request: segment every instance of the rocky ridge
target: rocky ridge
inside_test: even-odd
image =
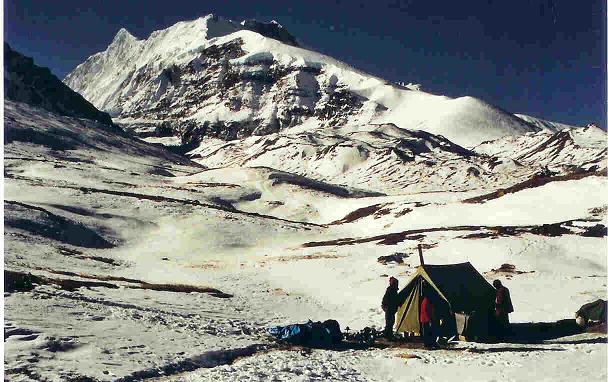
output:
[[[63,115],[93,120],[108,125],[112,125],[112,121],[109,115],[96,109],[91,103],[63,83],[46,68],[35,65],[32,58],[24,56],[12,49],[6,42],[4,48],[4,83],[6,99],[27,103]]]

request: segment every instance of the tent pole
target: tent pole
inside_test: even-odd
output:
[[[420,263],[421,266],[425,266],[424,261],[422,250],[422,244],[418,244],[418,248]]]
[[[419,331],[421,337],[422,335],[422,324],[420,321],[420,315],[421,305],[423,297],[422,288],[423,283],[423,279],[424,278],[420,277],[419,284],[419,296],[420,296],[418,300],[418,317]],[[419,251],[422,251],[421,250],[421,246],[419,243]],[[422,257],[421,252],[420,252],[421,261]],[[424,266],[423,261],[422,263]]]

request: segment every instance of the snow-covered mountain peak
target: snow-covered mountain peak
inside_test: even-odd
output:
[[[121,28],[117,33],[111,43],[111,45],[114,44],[120,44],[125,42],[126,41],[132,40],[133,41],[138,39],[132,35],[127,29],[123,28]]]
[[[284,26],[275,20],[271,20],[270,22],[263,22],[253,19],[241,21],[241,25],[246,29],[251,30],[265,36],[282,42],[289,45],[297,46],[299,45],[295,37],[284,28]]]
[[[250,19],[238,24],[214,15],[208,15],[195,20],[180,22],[168,28],[154,32],[145,40],[131,40],[117,49],[111,45],[107,50],[91,57],[66,77],[65,82],[99,108],[110,112],[124,123],[141,122],[166,126],[186,143],[195,143],[207,134],[227,139],[272,133],[288,129],[391,123],[408,130],[423,130],[445,137],[458,144],[469,147],[507,135],[516,135],[541,129],[512,114],[472,97],[450,98],[419,91],[420,87],[404,87],[363,72],[328,56],[298,47],[295,39],[277,22],[264,23]]]
[[[108,47],[105,52],[107,52],[109,56],[112,56],[118,59],[129,59],[133,56],[133,52],[137,50],[141,44],[141,41],[134,36],[124,28],[121,28],[117,33]],[[101,57],[103,53],[98,53],[92,57],[96,56]]]
[[[151,57],[174,58],[179,59],[173,55],[182,55],[190,53],[193,50],[208,46],[210,40],[233,33],[239,29],[237,25],[231,21],[212,14],[189,21],[181,21],[165,29],[154,31],[144,43],[144,59]]]

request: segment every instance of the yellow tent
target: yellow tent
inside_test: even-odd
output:
[[[437,320],[442,319],[441,332],[447,335],[456,334],[457,328],[455,315],[458,314],[470,317],[475,315],[478,319],[476,323],[470,322],[468,330],[477,331],[479,335],[487,334],[490,318],[489,316],[493,308],[496,291],[469,262],[457,264],[441,265],[425,265],[419,266],[407,285],[398,293],[401,301],[396,317],[395,331],[405,333],[413,333],[417,335],[421,334],[421,325],[419,319],[419,311],[422,295],[427,295],[433,303]]]

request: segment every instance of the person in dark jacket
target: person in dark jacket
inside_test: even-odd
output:
[[[503,286],[500,280],[495,280],[492,285],[496,288],[495,309],[495,317],[498,325],[499,335],[508,334],[510,330],[510,326],[508,314],[514,311],[511,299],[509,290]]]
[[[393,337],[393,327],[395,323],[395,315],[398,309],[399,304],[398,297],[398,280],[393,277],[389,277],[389,284],[382,300],[382,308],[385,313],[385,323],[384,336],[388,338]]]

